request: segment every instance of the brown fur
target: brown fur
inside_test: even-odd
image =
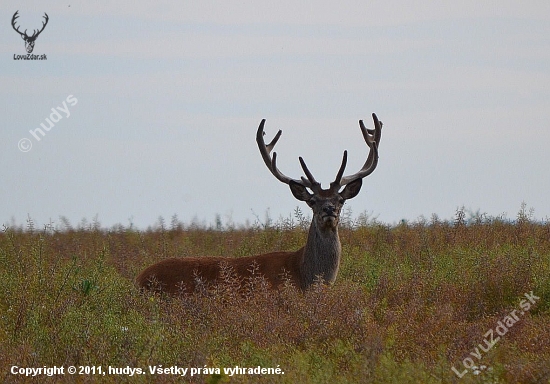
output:
[[[272,288],[278,288],[286,281],[282,276],[287,275],[293,285],[297,287],[301,287],[301,282],[297,279],[300,261],[303,257],[303,248],[295,252],[276,252],[254,256],[234,258],[222,257],[195,257],[166,259],[148,267],[136,278],[137,287],[153,290],[159,290],[174,295],[180,292],[194,292],[197,278],[209,283],[217,281],[220,277],[220,263],[226,262],[240,278],[247,278],[251,276],[252,265],[255,261],[258,266],[258,273],[265,277]]]

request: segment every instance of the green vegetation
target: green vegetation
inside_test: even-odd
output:
[[[455,221],[426,220],[389,226],[371,220],[345,221],[340,230],[344,259],[334,287],[318,285],[303,295],[291,287],[275,292],[265,290],[261,277],[240,284],[228,270],[223,283],[198,293],[174,299],[137,291],[132,280],[144,267],[164,258],[203,255],[236,257],[278,250],[295,250],[305,243],[307,227],[299,210],[295,214],[297,225],[291,219],[245,229],[227,228],[219,230],[180,225],[144,231],[120,227],[106,231],[94,225],[86,229],[45,230],[6,228],[0,233],[0,382],[32,382],[27,377],[11,374],[12,367],[65,367],[65,375],[35,377],[33,382],[71,382],[329,383],[550,383],[550,223],[533,222],[523,209],[514,221],[478,216],[466,221],[464,211],[458,210]],[[149,374],[149,367],[201,369],[194,377],[169,374]],[[226,373],[223,368],[279,368],[285,374]],[[101,367],[105,375],[69,375],[66,371],[69,366]],[[128,375],[128,369],[142,368],[144,374]],[[118,368],[119,375],[109,374],[109,366]],[[239,284],[247,285],[239,294],[234,287]]]

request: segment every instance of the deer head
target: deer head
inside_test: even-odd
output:
[[[370,149],[368,157],[362,168],[357,172],[348,176],[343,176],[347,161],[347,151],[344,151],[342,163],[334,181],[330,183],[330,187],[326,189],[321,188],[321,184],[313,176],[302,157],[298,157],[305,176],[298,180],[286,176],[278,169],[276,163],[277,155],[274,151],[272,157],[270,155],[282,133],[281,129],[270,143],[266,145],[263,139],[265,119],[260,122],[256,138],[261,155],[267,167],[278,180],[289,185],[292,193],[296,199],[306,202],[313,211],[313,223],[319,230],[333,230],[337,228],[341,209],[345,201],[354,197],[359,193],[362,185],[362,179],[374,171],[378,162],[378,147],[381,137],[382,122],[373,114],[375,129],[367,129],[361,119],[359,123],[365,142]]]
[[[25,42],[25,46],[27,53],[32,53],[35,45],[35,41],[40,34],[44,29],[48,22],[49,18],[45,12],[44,20],[41,30],[33,30],[33,34],[31,36],[27,35],[27,29],[25,32],[21,32],[17,26],[16,28],[16,19],[19,18],[18,11],[16,11],[12,18],[12,22],[11,23],[14,30],[20,34],[22,38]]]

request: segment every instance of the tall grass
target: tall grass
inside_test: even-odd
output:
[[[10,373],[11,367],[89,366],[142,368],[144,375],[64,375],[38,378],[40,382],[214,382],[359,383],[480,383],[550,383],[550,223],[534,222],[523,207],[515,221],[477,216],[467,221],[463,210],[458,210],[454,221],[441,221],[436,217],[390,226],[365,218],[345,221],[340,231],[343,248],[343,262],[335,286],[316,285],[304,294],[289,286],[277,292],[268,291],[261,275],[241,283],[227,267],[218,285],[204,287],[200,292],[172,298],[137,291],[132,281],[142,268],[163,258],[201,255],[237,257],[270,251],[299,249],[305,242],[308,227],[299,211],[290,219],[244,229],[174,225],[143,231],[120,227],[105,231],[94,225],[86,229],[38,230],[31,224],[26,230],[5,228],[0,235],[0,381],[21,383],[26,378]],[[200,368],[279,367],[285,374],[273,375],[209,373],[191,376],[150,375],[149,366]],[[520,299],[530,292],[540,298],[491,348],[476,358],[472,354],[490,331],[513,310],[520,310]],[[478,368],[463,367],[469,357]],[[460,379],[451,368],[465,373]]]

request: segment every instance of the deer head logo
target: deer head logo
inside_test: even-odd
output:
[[[41,30],[33,30],[33,34],[31,36],[27,35],[27,30],[22,33],[16,25],[16,20],[19,16],[17,10],[13,16],[11,24],[15,31],[19,33],[25,42],[25,46],[27,53],[32,53],[35,45],[35,41],[40,34],[44,29],[48,22],[49,18],[45,12],[44,20]]]

